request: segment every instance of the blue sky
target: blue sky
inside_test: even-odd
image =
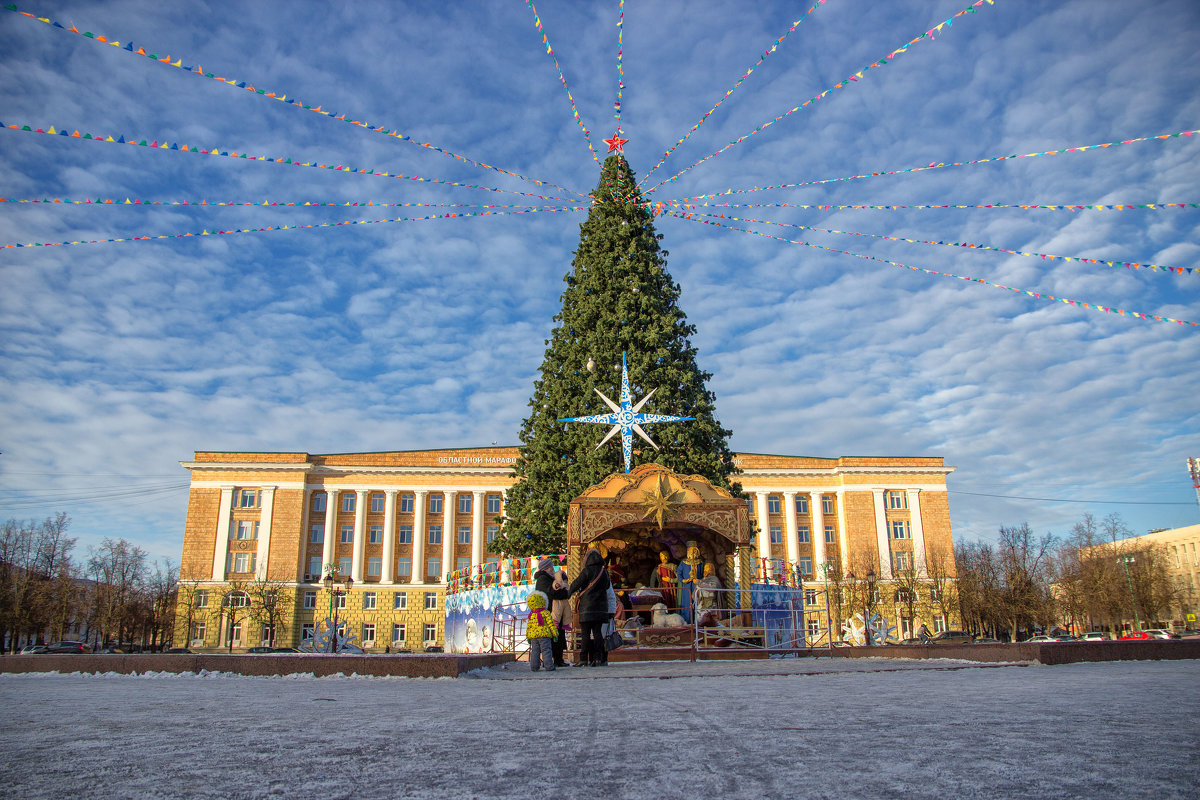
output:
[[[515,444],[584,212],[541,212],[0,251],[0,517],[29,518],[67,511],[82,546],[123,535],[158,557],[179,558],[186,502],[184,461],[196,450],[366,451]],[[955,538],[990,539],[999,526],[1027,521],[1039,532],[1064,533],[1083,512],[1120,513],[1135,531],[1192,524],[1200,517],[1184,461],[1200,454],[1200,328],[1121,316],[662,215],[657,222],[724,423],[738,451],[813,455],[939,455],[958,469],[949,480]],[[122,42],[117,48],[0,10],[0,121],[486,185],[501,192],[0,129],[0,197],[174,201],[569,205],[572,196],[126,52],[126,43],[527,176],[586,194],[599,172],[525,2],[482,3],[41,3],[20,9]],[[913,172],[909,168],[1111,142],[1200,129],[1200,6],[1191,1],[995,2],[651,192],[650,199],[669,200],[786,183],[810,185],[713,197],[708,202],[810,205],[1160,204],[1200,202],[1200,136]],[[813,3],[629,2],[625,3],[623,125],[631,167],[642,177]],[[1200,210],[830,209],[759,207],[699,211],[859,233],[1176,267],[1200,267]],[[829,0],[806,18],[648,180],[655,185],[871,64],[966,7],[968,2]],[[1200,322],[1200,276],[743,223],[774,235],[1000,285],[1154,315]],[[0,202],[0,244],[84,240],[443,214],[448,208],[60,205]],[[542,1],[536,7],[595,148],[612,133],[617,77],[617,2]],[[899,174],[811,184],[875,171]]]

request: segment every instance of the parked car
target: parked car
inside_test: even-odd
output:
[[[918,637],[908,638],[901,640],[897,642],[889,642],[886,644],[893,645],[918,645],[922,644],[922,640]]]
[[[251,654],[265,654],[273,652],[274,648],[267,646],[255,646],[250,648],[246,651]]]
[[[991,644],[1002,643],[998,639],[991,637],[978,637],[973,640],[972,644]]]
[[[1154,638],[1152,635],[1145,631],[1128,631],[1121,635],[1118,640],[1122,641],[1131,640],[1149,640]]]
[[[968,644],[973,641],[974,635],[965,631],[947,630],[939,633],[932,637],[931,642],[934,644]]]
[[[1106,633],[1102,631],[1090,631],[1082,634],[1078,637],[1080,641],[1108,641],[1111,637]]]
[[[1068,634],[1042,634],[1031,637],[1026,641],[1030,643],[1065,642],[1076,641],[1075,637]]]
[[[276,647],[270,649],[270,652],[275,653],[298,653],[302,652],[298,649],[293,647]]]
[[[47,652],[47,645],[43,644],[35,644],[31,645],[27,645],[18,652],[23,655],[43,653]]]
[[[164,652],[167,654],[192,654],[193,651],[185,647],[173,647],[165,650]]]
[[[92,652],[92,648],[86,643],[75,641],[59,641],[47,646],[46,653],[57,654],[86,654]]]
[[[1164,629],[1145,629],[1144,632],[1148,634],[1153,638],[1158,639],[1181,639],[1180,635]]]

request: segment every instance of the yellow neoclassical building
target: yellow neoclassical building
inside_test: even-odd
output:
[[[192,474],[181,564],[176,640],[198,650],[241,649],[260,645],[295,646],[331,615],[365,650],[418,650],[443,644],[445,595],[450,573],[470,574],[503,557],[489,546],[499,529],[517,447],[478,448],[319,455],[302,453],[195,452],[193,460],[180,463]],[[952,623],[946,588],[953,580],[952,536],[945,480],[952,470],[941,458],[863,457],[820,458],[742,453],[735,459],[755,527],[755,569],[758,579],[826,587],[833,582],[837,623],[852,615],[854,584],[870,579],[870,609],[895,619],[901,639],[923,622],[936,631]],[[810,632],[835,631],[841,626],[824,616],[825,603],[814,603]],[[331,566],[350,584],[326,588],[321,579]],[[919,602],[905,602],[905,591],[918,595]]]

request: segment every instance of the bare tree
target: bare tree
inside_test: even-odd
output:
[[[953,610],[958,607],[957,590],[957,573],[953,552],[941,547],[930,548],[927,558],[927,573],[929,582],[930,602],[933,609],[949,626]]]
[[[262,578],[257,578],[248,584],[248,591],[252,600],[249,613],[251,619],[262,625],[267,634],[267,646],[274,647],[277,634],[281,627],[286,624],[290,616],[291,603],[284,599],[283,594],[288,588],[284,582]]]
[[[1032,628],[1036,623],[1047,624],[1051,608],[1049,586],[1051,549],[1055,541],[1052,534],[1037,537],[1026,522],[1019,526],[1000,529],[997,552],[1001,581],[1000,591],[997,597],[1000,612],[1008,625],[1012,641],[1016,641],[1020,630]]]
[[[88,562],[88,572],[93,581],[93,608],[102,641],[107,641],[115,635],[117,642],[131,641],[136,624],[138,595],[147,571],[145,551],[123,539],[116,540],[105,538],[99,547],[93,550]]]

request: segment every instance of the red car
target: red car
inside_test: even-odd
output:
[[[1144,631],[1130,631],[1121,635],[1118,640],[1149,640],[1155,638],[1154,636]]]

